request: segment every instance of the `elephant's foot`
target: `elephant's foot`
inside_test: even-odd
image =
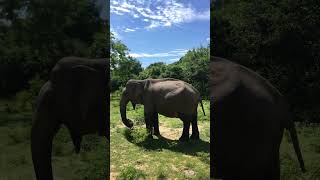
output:
[[[147,139],[153,139],[153,135],[151,133],[147,135]]]
[[[159,131],[154,131],[154,133],[153,134],[158,137],[161,136]]]
[[[192,134],[190,138],[190,139],[195,140],[199,140],[200,138],[199,139],[199,134],[198,133],[196,134]]]
[[[179,139],[179,141],[184,142],[189,141],[189,137],[188,136],[184,136],[182,135]]]

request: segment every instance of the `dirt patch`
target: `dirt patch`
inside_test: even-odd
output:
[[[195,172],[193,170],[186,168],[184,168],[183,171],[186,177],[191,177],[195,176]]]
[[[110,180],[116,180],[119,174],[119,173],[115,171],[115,166],[113,165],[111,165],[111,166],[110,170],[111,168],[110,173]]]
[[[110,172],[110,180],[116,180],[118,176],[118,173],[116,172]]]
[[[148,165],[143,163],[136,163],[138,164],[134,167],[137,169],[142,171],[146,171],[148,167]]]
[[[159,128],[161,136],[162,136],[169,139],[175,140],[179,139],[182,133],[182,128],[171,128],[163,126],[160,124]]]
[[[182,134],[183,127],[179,128],[173,128],[167,127],[160,123],[159,128],[161,136],[165,137],[169,139],[176,140],[178,140]],[[198,126],[199,131],[201,131],[203,127],[199,125]],[[191,127],[190,125],[190,129],[189,132],[191,136],[192,133]]]

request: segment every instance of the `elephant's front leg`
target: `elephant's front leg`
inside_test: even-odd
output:
[[[180,118],[183,122],[183,131],[182,135],[179,139],[179,141],[187,141],[189,140],[189,136],[190,120],[191,120],[188,116],[184,115],[183,114]]]
[[[156,111],[154,114],[153,123],[154,133],[153,131],[154,135],[159,136],[160,136],[159,125],[158,114]]]
[[[152,138],[153,120],[153,113],[147,112],[145,110],[144,114],[145,122],[148,135],[149,138]]]

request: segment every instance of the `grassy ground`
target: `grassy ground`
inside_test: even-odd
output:
[[[291,141],[290,135],[286,130],[283,138],[280,150],[281,172],[281,180],[320,180],[320,126],[315,124],[307,125],[303,123],[297,123],[296,126],[300,143],[300,146],[302,150],[302,153],[307,171],[306,173],[302,173],[300,169],[299,164]]]
[[[210,136],[209,125],[209,103],[205,101],[205,109],[207,116],[203,116],[199,108],[199,123],[201,142],[178,143],[177,139],[181,136],[182,122],[178,119],[171,119],[160,116],[160,132],[164,138],[152,140],[145,139],[145,130],[143,120],[143,107],[139,106],[135,112],[128,105],[128,117],[132,119],[136,120],[134,130],[127,130],[121,122],[119,112],[119,96],[113,94],[110,108],[111,112],[111,178],[126,179],[137,177],[148,179],[208,179],[209,175],[209,164],[210,160],[209,155]],[[30,147],[30,131],[32,119],[32,115],[30,107],[20,111],[21,108],[12,101],[0,100],[0,180],[35,179],[32,165]],[[105,139],[94,135],[85,137],[82,144],[81,154],[75,154],[69,133],[66,128],[62,128],[55,138],[53,149],[53,170],[55,179],[105,179],[106,174],[108,174],[108,165]],[[307,172],[302,174],[288,133],[285,133],[280,150],[281,154],[281,180],[320,180],[320,125],[307,125],[302,123],[297,125],[297,129]],[[9,104],[9,110],[7,104]]]
[[[198,109],[199,128],[201,141],[195,141],[180,143],[178,140],[182,133],[182,121],[179,119],[167,118],[163,116],[159,116],[160,129],[160,133],[163,137],[159,139],[154,136],[154,140],[146,138],[146,133],[143,114],[143,106],[138,106],[135,111],[128,105],[128,109],[127,114],[130,119],[135,120],[135,125],[133,130],[128,130],[121,122],[119,110],[119,95],[113,94],[111,97],[110,111],[111,121],[111,147],[110,151],[111,165],[111,179],[199,179],[209,179],[210,157],[209,151],[210,144],[209,101],[204,101],[206,116],[204,116],[200,107]]]
[[[12,104],[8,107],[15,107],[16,104],[10,101],[1,100],[0,105],[0,180],[16,180],[20,179],[27,180],[35,179],[30,148],[30,132],[32,121],[32,110],[27,108],[21,112],[14,110],[10,112],[12,108],[8,108],[7,104]],[[55,179],[66,180],[90,179],[91,180],[105,179],[106,175],[109,174],[109,167],[107,159],[107,148],[105,138],[99,137],[95,135],[85,136],[82,145],[80,154],[75,153],[69,133],[67,129],[62,127],[54,139],[52,162],[53,160],[53,171]]]

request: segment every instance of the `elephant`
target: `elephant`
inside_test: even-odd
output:
[[[126,117],[126,106],[130,100],[134,110],[137,103],[144,105],[144,115],[149,138],[153,135],[160,136],[158,121],[158,113],[171,118],[180,118],[183,122],[183,131],[182,136],[178,139],[181,141],[185,141],[189,140],[189,134],[190,122],[192,125],[192,134],[190,138],[195,140],[199,139],[199,132],[197,124],[197,108],[199,101],[202,107],[203,113],[205,113],[203,107],[203,106],[199,91],[191,85],[183,81],[171,78],[165,78],[161,79],[132,80],[129,80],[126,84],[123,90],[120,102],[120,110],[122,122],[129,128],[133,128],[133,122]]]
[[[65,57],[58,61],[50,73],[48,81],[41,88],[36,101],[36,105],[31,132],[31,149],[34,168],[37,180],[53,180],[51,160],[52,142],[54,137],[61,125],[65,125],[69,131],[75,148],[76,153],[80,153],[80,148],[82,136],[88,134],[96,133],[109,139],[109,114],[108,116],[109,100],[108,90],[109,82],[109,59],[91,59],[76,57]]]
[[[253,71],[241,65],[219,57],[211,57],[209,85],[210,88],[211,114],[213,138],[212,166],[213,170],[211,176],[215,178],[221,178],[225,180],[234,179],[244,179],[275,180],[280,179],[280,169],[279,150],[284,130],[285,128],[289,131],[292,141],[302,172],[306,171],[295,127],[289,105],[283,95],[268,81]]]

